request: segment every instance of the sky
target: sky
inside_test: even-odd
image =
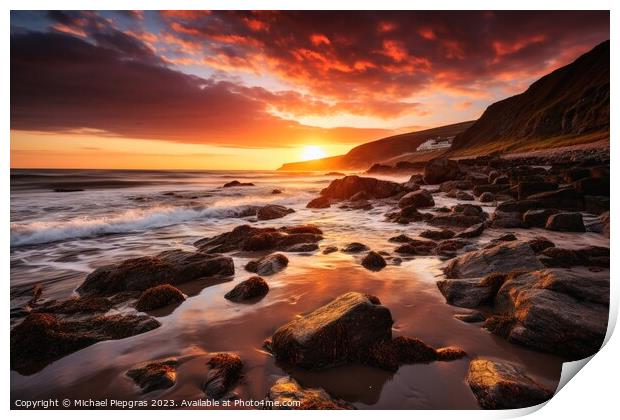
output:
[[[11,18],[11,166],[15,168],[206,169],[275,169],[283,163],[346,153],[351,147],[385,136],[475,119],[493,102],[524,91],[534,80],[568,63],[610,37],[608,11],[386,11],[376,12],[212,11],[12,11]]]

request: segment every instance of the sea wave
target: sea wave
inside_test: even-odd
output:
[[[36,221],[24,223],[11,223],[11,229],[10,246],[14,247],[47,243],[71,239],[94,237],[102,235],[136,232],[178,224],[202,218],[227,218],[243,216],[253,206],[247,205],[238,205],[223,207],[154,207],[147,209],[131,209],[114,216],[88,217],[77,217],[67,221]]]

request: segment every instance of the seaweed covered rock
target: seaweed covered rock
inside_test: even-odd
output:
[[[340,296],[331,302],[302,317],[298,318],[279,328],[272,336],[272,350],[276,359],[293,365],[311,369],[325,368],[347,363],[358,359],[360,349],[366,349],[376,343],[391,339],[391,328],[393,321],[389,309],[381,305],[378,298],[355,292],[350,292]]]
[[[553,393],[542,386],[526,375],[523,370],[512,364],[504,362],[498,362],[485,359],[475,359],[470,362],[466,380],[481,407],[487,409],[511,409],[528,407],[542,403],[551,398]]]
[[[259,251],[284,250],[296,244],[305,243],[317,243],[323,239],[321,230],[317,227],[313,225],[302,225],[278,228],[258,228],[247,225],[236,226],[232,231],[209,238],[205,238],[197,241],[193,244],[203,253],[223,252],[227,252],[239,250],[244,251]]]
[[[100,341],[125,338],[152,330],[161,325],[158,321],[145,315],[120,315],[98,316],[87,319],[75,321],[63,321],[50,314],[34,313],[29,315],[19,324],[12,329],[10,335],[10,368],[24,375],[29,375],[37,372],[48,364],[69,354]]]
[[[217,254],[207,254],[199,252],[188,252],[178,249],[165,251],[152,257],[142,257],[129,259],[117,264],[108,265],[98,268],[87,276],[84,282],[76,289],[82,296],[99,295],[105,296],[127,291],[142,291],[155,286],[168,283],[174,285],[204,277],[219,276],[229,276],[234,274],[234,266],[232,258]]]
[[[136,309],[140,311],[151,311],[171,304],[183,302],[185,297],[181,291],[175,287],[169,284],[162,285],[159,285],[148,289],[141,294],[136,304]]]
[[[289,377],[285,377],[277,380],[270,389],[267,395],[267,400],[273,403],[266,406],[269,409],[289,409],[312,410],[330,410],[353,409],[355,408],[344,401],[332,398],[326,391],[321,388],[302,388],[297,381]]]
[[[256,273],[260,275],[271,275],[281,271],[288,266],[289,261],[287,257],[280,253],[274,253],[276,254],[271,254],[256,260],[251,261],[246,264],[245,269],[248,271]]]
[[[269,287],[265,280],[258,276],[254,276],[235,286],[232,290],[225,294],[225,298],[234,302],[240,302],[265,296],[269,292]]]
[[[149,362],[137,366],[131,369],[127,372],[127,376],[134,380],[134,381],[141,389],[144,394],[159,389],[166,389],[172,387],[176,381],[176,368],[179,362],[175,359],[167,359],[165,360]]]
[[[243,363],[240,357],[233,353],[218,353],[211,357],[207,364],[209,368],[205,382],[204,390],[207,397],[213,399],[218,400],[226,397],[229,392],[233,390],[241,377],[243,367]]]

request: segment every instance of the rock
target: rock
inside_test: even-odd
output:
[[[478,198],[479,201],[483,203],[486,203],[495,201],[495,197],[493,193],[489,192],[483,192]]]
[[[334,399],[325,391],[321,388],[304,389],[293,379],[289,377],[285,377],[277,380],[275,384],[270,389],[267,395],[267,400],[275,403],[265,406],[269,409],[290,409],[313,410],[330,410],[355,409],[351,405],[341,400]]]
[[[254,186],[254,184],[252,183],[243,183],[236,180],[234,180],[232,181],[227,183],[223,185],[223,188],[238,187],[245,187]]]
[[[170,284],[174,285],[204,277],[221,276],[229,276],[234,274],[234,266],[232,258],[217,254],[197,253],[177,250],[165,251],[153,257],[142,257],[129,259],[117,264],[108,265],[98,268],[87,276],[84,282],[76,290],[82,295],[112,295],[120,292],[131,291],[142,291],[161,284]]]
[[[267,205],[262,207],[257,211],[256,215],[258,220],[270,220],[274,219],[281,218],[291,213],[296,212],[292,209],[282,206],[278,205]]]
[[[369,249],[369,247],[364,244],[358,242],[354,242],[347,244],[342,250],[342,252],[349,253],[357,253],[370,250]]]
[[[467,308],[475,308],[492,302],[496,291],[492,284],[484,284],[481,278],[466,278],[464,279],[448,279],[437,281],[437,285],[442,295],[446,298],[446,302],[452,305]]]
[[[609,248],[593,246],[576,249],[566,249],[554,247],[549,247],[543,250],[539,258],[542,263],[548,267],[564,267],[587,266],[610,267],[610,262],[609,258],[610,254]]]
[[[590,177],[591,173],[589,169],[585,168],[576,167],[568,169],[565,173],[564,178],[565,183],[572,183],[584,178]]]
[[[598,217],[603,225],[603,233],[606,237],[610,238],[610,215],[609,210]]]
[[[605,212],[608,212],[610,208],[610,196],[595,196],[587,195],[584,196],[585,206],[585,210],[586,212],[599,215]]]
[[[379,199],[393,196],[403,191],[403,186],[395,182],[380,180],[375,178],[371,178],[355,176],[346,176],[343,178],[331,181],[330,185],[321,191],[320,195],[327,198],[339,200],[349,199],[356,194],[360,192],[365,192],[369,198]]]
[[[434,254],[434,251],[437,245],[435,242],[431,241],[413,240],[407,243],[396,248],[395,252],[399,254],[425,256]]]
[[[271,254],[256,260],[251,261],[246,264],[245,269],[248,271],[256,273],[262,276],[265,275],[271,275],[281,271],[288,266],[289,261],[287,257],[280,253],[274,253],[276,254]]]
[[[97,316],[91,318],[74,321],[63,321],[50,314],[38,313],[32,313],[10,331],[10,359],[11,369],[16,371],[23,375],[30,375],[42,369],[48,364],[67,355],[100,341],[119,339],[137,335],[155,329],[161,325],[158,321],[145,315],[121,315]]]
[[[372,204],[366,200],[359,200],[355,201],[352,201],[345,205],[340,208],[346,208],[352,210],[369,210],[373,208]]]
[[[444,270],[447,278],[469,278],[482,277],[494,273],[507,273],[514,270],[535,270],[543,268],[543,264],[539,261],[531,247],[527,242],[515,241],[497,245],[491,248],[468,252],[452,260]]]
[[[407,243],[412,241],[413,239],[408,236],[404,234],[400,234],[400,235],[395,236],[388,239],[389,242],[400,243]]]
[[[487,409],[509,409],[530,407],[544,402],[551,398],[553,393],[527,376],[522,370],[514,365],[504,362],[498,362],[485,359],[474,359],[470,363],[466,380],[481,407]]]
[[[446,255],[451,256],[457,253],[456,252],[469,244],[468,242],[460,239],[446,239],[448,240],[443,240],[439,243],[435,249],[435,253],[438,255]]]
[[[318,250],[319,248],[318,244],[314,243],[303,243],[299,244],[295,244],[290,247],[285,251],[289,252],[312,252]]]
[[[474,196],[470,194],[463,191],[457,191],[455,197],[456,199],[466,201],[472,201],[474,200]]]
[[[365,364],[377,367],[389,371],[396,372],[400,366],[404,364],[421,363],[428,363],[437,360],[437,353],[435,349],[427,345],[418,339],[409,337],[398,337],[381,341],[371,346],[364,362]]]
[[[269,287],[265,280],[258,276],[254,276],[236,285],[232,290],[225,294],[225,298],[234,302],[240,302],[265,296],[269,292]]]
[[[509,232],[509,233],[504,234],[492,240],[491,242],[497,243],[498,242],[506,242],[515,241],[518,239],[517,238],[514,234]]]
[[[481,312],[477,311],[473,311],[473,312],[462,314],[458,314],[454,315],[454,318],[467,323],[474,323],[481,322],[485,320],[485,315]]]
[[[524,226],[529,227],[534,227],[543,228],[546,224],[549,217],[554,214],[558,213],[558,210],[552,209],[539,209],[535,210],[529,210],[524,213],[522,219]]]
[[[436,349],[437,360],[442,361],[451,361],[460,359],[466,357],[467,355],[465,351],[459,347],[455,346],[447,346],[449,347],[440,348]]]
[[[507,212],[496,210],[493,214],[491,220],[491,227],[496,228],[517,228],[522,227],[522,221],[521,214],[517,212]]]
[[[484,222],[487,216],[483,211],[481,207],[469,204],[461,204],[452,206],[451,213],[443,215],[443,214],[434,216],[428,223],[434,226],[453,227],[469,227]]]
[[[391,327],[393,323],[390,311],[380,303],[376,297],[354,292],[350,292],[340,296],[326,305],[279,328],[272,337],[272,351],[277,360],[304,368],[314,369],[331,367],[357,360],[361,356],[357,353],[378,342],[391,339]]]
[[[485,227],[485,223],[478,223],[480,224],[473,225],[461,232],[456,235],[457,238],[472,238],[480,236],[484,231]]]
[[[525,199],[532,195],[537,194],[542,192],[553,191],[558,188],[558,184],[551,182],[520,182],[517,186],[517,199]]]
[[[406,194],[399,200],[398,205],[401,209],[406,207],[410,207],[412,206],[417,209],[418,208],[433,207],[435,204],[434,200],[432,196],[427,190],[421,189],[421,190],[410,192]]]
[[[504,175],[499,175],[493,179],[492,184],[498,185],[501,184],[509,184],[510,181],[509,180],[508,176]]]
[[[439,184],[443,182],[457,179],[460,175],[460,171],[458,163],[455,161],[449,160],[446,158],[432,159],[424,166],[424,180],[426,184]]]
[[[473,193],[475,196],[479,196],[484,193],[487,192],[494,194],[496,194],[507,190],[508,189],[506,185],[503,185],[488,184],[484,185],[477,185],[473,187]]]
[[[127,372],[127,376],[134,380],[134,381],[141,389],[144,394],[159,389],[166,389],[172,387],[176,381],[176,367],[179,362],[175,359],[166,359],[166,360],[150,362],[134,367]]]
[[[143,292],[136,303],[136,310],[143,312],[154,310],[171,304],[183,302],[185,297],[181,291],[175,287],[169,284],[163,284],[148,289]]]
[[[113,306],[113,302],[109,299],[102,297],[95,296],[89,297],[70,298],[63,301],[48,301],[38,304],[36,297],[36,290],[35,288],[33,299],[30,300],[28,304],[32,312],[38,312],[42,313],[67,315],[104,313],[109,311]]]
[[[573,185],[577,191],[585,195],[606,196],[610,196],[610,181],[609,177],[603,178],[599,178],[589,177],[576,181]]]
[[[385,259],[379,254],[371,250],[362,260],[362,265],[366,268],[373,271],[379,271],[387,265]]]
[[[451,230],[445,229],[441,229],[443,230],[426,230],[422,231],[419,235],[421,237],[435,240],[448,239],[449,239],[455,236],[455,232]]]
[[[580,192],[573,188],[568,187],[552,191],[544,192],[532,195],[528,197],[528,200],[533,200],[540,206],[536,208],[553,208],[571,211],[579,211],[584,209],[584,201],[583,196]]]
[[[355,202],[353,201],[367,200],[371,198],[366,191],[361,191],[357,193],[350,197],[350,201]]]
[[[440,188],[441,192],[449,192],[455,190],[467,190],[472,189],[473,185],[470,181],[456,180],[452,180],[454,181],[448,181],[441,183]]]
[[[386,214],[386,218],[391,221],[402,224],[407,224],[411,222],[417,222],[426,220],[430,220],[433,216],[428,213],[422,213],[418,211],[416,206],[414,205],[400,209],[400,211]]]
[[[275,195],[280,194],[283,192],[279,189],[273,189],[271,192],[271,194]]]
[[[515,273],[508,276],[495,297],[495,309],[501,316],[488,319],[485,327],[495,333],[505,337],[508,341],[536,349],[565,356],[573,360],[581,359],[597,352],[602,345],[606,333],[609,311],[609,271],[594,273],[585,269],[548,269],[524,273]]]
[[[322,254],[326,255],[331,253],[339,251],[337,250],[339,249],[335,246],[328,246],[323,249]]]
[[[306,206],[308,208],[328,208],[331,206],[331,202],[329,198],[325,197],[317,197],[310,201]]]
[[[260,251],[287,250],[290,246],[301,243],[317,243],[323,239],[321,230],[313,225],[304,225],[285,227],[279,229],[271,228],[258,228],[247,225],[242,225],[234,228],[231,232],[227,232],[211,238],[201,239],[193,244],[202,252],[228,252],[237,250],[246,251]]]
[[[544,237],[538,236],[528,241],[528,243],[532,249],[536,254],[538,254],[544,250],[551,247],[555,247],[555,244],[551,241]]]
[[[217,353],[206,363],[209,368],[204,386],[204,390],[207,397],[215,400],[219,400],[223,398],[234,388],[241,377],[241,373],[243,368],[243,363],[240,357],[233,353]]]
[[[549,217],[546,223],[545,228],[549,230],[559,231],[576,232],[585,232],[585,228],[582,217],[581,213],[558,213],[550,216]]]

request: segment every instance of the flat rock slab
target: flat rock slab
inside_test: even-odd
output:
[[[554,394],[527,376],[519,367],[508,363],[498,362],[485,359],[476,359],[471,361],[466,379],[480,406],[486,409],[510,409],[530,407],[545,402]]]
[[[486,285],[482,283],[483,278],[467,278],[465,279],[448,279],[437,281],[437,285],[440,291],[444,296],[449,304],[461,307],[470,308],[475,308],[493,301],[494,295],[494,289],[492,285]]]
[[[376,297],[354,292],[349,292],[307,315],[294,320],[278,329],[272,337],[272,351],[277,360],[310,369],[325,368],[347,363],[359,358],[359,352],[378,342],[391,339],[391,328],[393,320],[389,309],[381,305]]]
[[[529,244],[526,242],[515,241],[508,243],[502,244],[486,249],[468,252],[454,259],[445,267],[444,272],[448,278],[470,278],[483,277],[489,274],[496,273],[507,273],[516,270],[535,270],[545,268],[539,260]]]

